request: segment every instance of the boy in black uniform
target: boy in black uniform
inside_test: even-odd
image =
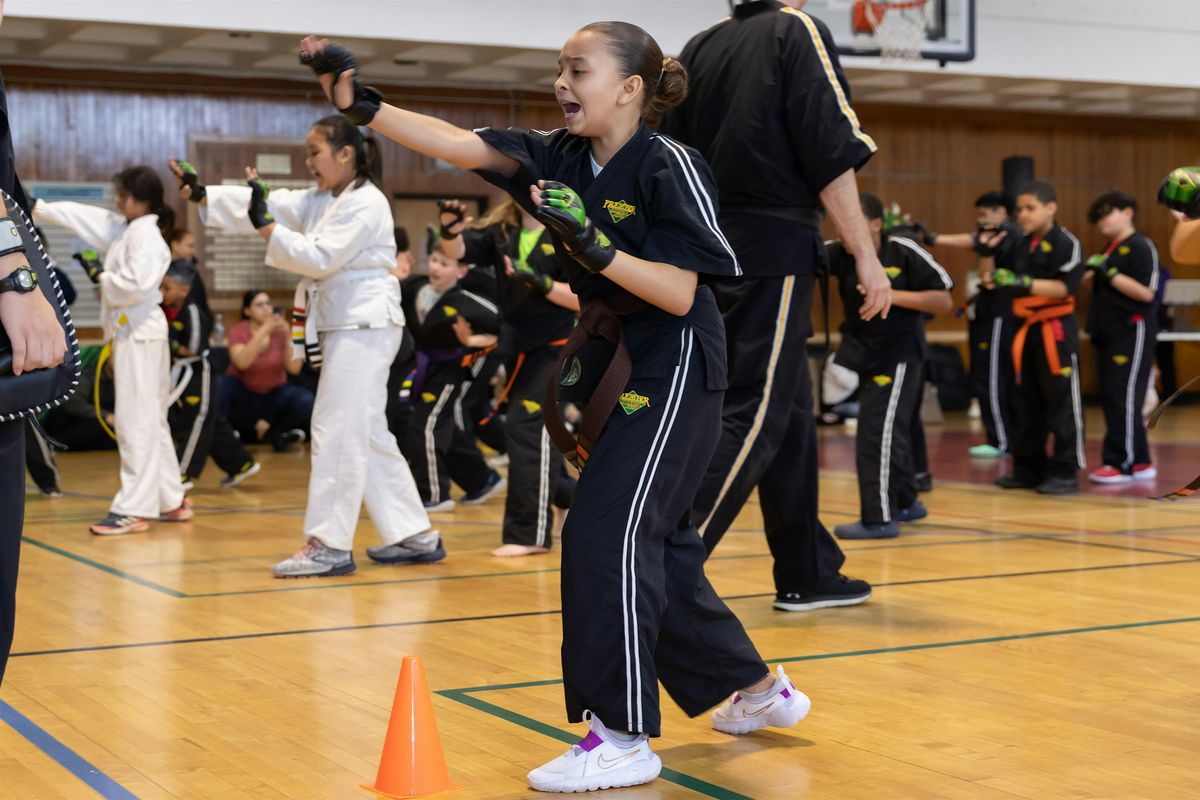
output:
[[[968,310],[969,365],[972,394],[978,399],[987,441],[969,448],[971,457],[998,458],[1007,454],[1015,427],[1013,407],[1015,390],[1011,348],[1014,329],[1010,299],[981,284]],[[982,258],[995,258],[998,247],[1013,246],[1020,240],[1020,230],[1010,218],[1003,192],[990,191],[976,199],[977,229],[973,233],[951,234],[929,233],[925,242],[934,245],[973,250]],[[984,245],[982,238],[990,240],[999,231],[1006,235],[992,246]]]
[[[552,445],[541,415],[546,385],[551,378],[562,347],[574,326],[579,304],[555,255],[554,239],[541,223],[508,199],[476,227],[463,227],[462,204],[452,200],[442,205],[443,231],[451,236],[442,240],[442,250],[470,264],[493,264],[497,275],[499,302],[503,323],[500,335],[501,349],[508,354],[508,381],[499,403],[508,406],[503,427],[509,461],[508,484],[501,544],[492,554],[503,558],[547,552],[551,546],[555,504],[567,507],[574,482],[567,476],[563,460]]]
[[[490,301],[458,287],[458,283],[466,274],[468,268],[436,249],[429,256],[429,276],[409,279],[402,293],[406,322],[416,341],[416,372],[411,391],[412,412],[407,423],[405,452],[425,508],[436,513],[453,510],[455,502],[450,496],[451,479],[466,491],[467,499],[488,494],[503,483],[501,477],[485,463],[472,435],[455,425],[454,404],[464,382],[471,379],[471,367],[486,349],[496,345],[499,322],[497,309]]]
[[[1142,407],[1152,371],[1152,349],[1157,335],[1157,296],[1160,280],[1158,254],[1152,241],[1134,227],[1138,201],[1124,192],[1113,192],[1100,196],[1089,210],[1088,219],[1109,242],[1103,254],[1094,255],[1085,263],[1089,271],[1084,280],[1093,283],[1093,296],[1087,327],[1095,347],[1106,427],[1101,467],[1088,476],[1095,483],[1122,484],[1137,480],[1153,480],[1157,474],[1150,458]]]
[[[199,478],[209,455],[228,475],[219,482],[222,487],[231,488],[258,473],[261,467],[249,454],[221,410],[218,401],[218,387],[209,356],[209,340],[213,324],[211,314],[203,297],[196,269],[189,260],[179,259],[171,263],[162,282],[163,309],[168,321],[169,342],[172,361],[173,401],[167,413],[180,465],[182,479],[186,489]]]
[[[720,224],[747,275],[742,281],[712,283],[728,334],[730,385],[724,400],[721,438],[697,497],[693,512],[710,554],[757,487],[768,544],[774,557],[775,609],[794,611],[858,604],[870,598],[870,584],[840,575],[845,556],[818,518],[817,450],[806,342],[811,330],[810,313],[814,276],[823,268],[822,209],[829,215],[856,261],[859,280],[868,293],[861,312],[865,318],[887,313],[889,286],[860,209],[855,175],[877,148],[858,122],[831,35],[825,25],[800,11],[802,0],[762,0],[737,4],[731,17],[691,39],[680,56],[689,73],[689,101],[666,115],[662,131],[698,149],[712,167],[721,198]]]
[[[835,534],[842,539],[889,539],[899,535],[898,522],[925,518],[927,511],[917,498],[910,423],[920,403],[922,392],[922,369],[925,352],[922,315],[948,312],[954,307],[950,292],[954,285],[946,271],[917,244],[904,236],[882,236],[883,205],[875,195],[862,193],[861,205],[876,241],[879,257],[892,283],[892,308],[888,316],[862,320],[858,313],[863,301],[854,261],[839,241],[828,244],[831,275],[836,276],[847,317],[835,362],[858,372],[860,409],[856,439],[856,461],[860,494],[861,520],[835,527]]]
[[[1010,298],[1018,327],[1013,338],[1013,359],[1017,385],[1016,398],[1017,435],[1012,443],[1013,471],[994,482],[1003,488],[1035,488],[1042,494],[1071,494],[1079,491],[1077,471],[1085,467],[1082,403],[1078,370],[1079,339],[1074,296],[1083,272],[1079,241],[1056,221],[1056,193],[1052,185],[1035,181],[1020,191],[1017,197],[1017,223],[1024,235],[1014,246],[1002,248],[996,257],[994,272],[987,258],[983,264],[985,285]],[[983,237],[990,246],[1001,245],[1004,233]],[[1049,433],[1054,436],[1053,456],[1046,458],[1046,440]]]

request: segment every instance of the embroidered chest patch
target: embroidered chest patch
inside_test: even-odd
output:
[[[614,223],[618,223],[635,214],[637,209],[634,206],[623,201],[605,200],[602,207],[609,212]]]
[[[891,266],[883,268],[890,280],[895,280],[901,273],[901,269],[898,267]]]
[[[619,403],[621,407],[627,415],[631,415],[637,411],[649,405],[649,398],[636,393],[636,391],[630,390],[620,396]]]

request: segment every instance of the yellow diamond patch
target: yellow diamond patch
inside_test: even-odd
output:
[[[627,415],[631,415],[637,411],[649,405],[649,398],[638,394],[632,390],[621,395],[619,399],[619,404]]]
[[[185,401],[188,405],[195,406],[199,404],[201,399],[199,396],[185,396]]]
[[[534,401],[527,399],[520,401],[528,414],[535,414],[541,410],[541,405]]]
[[[623,201],[605,200],[602,207],[609,211],[611,217],[614,223],[618,223],[635,214],[636,210],[634,206]]]
[[[877,386],[882,387],[886,386],[892,383],[892,378],[887,375],[877,375],[873,377],[873,379]]]
[[[1051,253],[1053,249],[1052,245],[1047,241],[1043,240],[1040,244],[1040,248],[1042,252],[1047,253]]]
[[[180,320],[176,320],[171,323],[172,327],[177,330],[183,330],[185,324]]]
[[[1112,357],[1113,362],[1118,365],[1124,365],[1129,362],[1129,357],[1119,354]]]
[[[421,397],[422,401],[426,403],[431,403],[437,400],[437,395],[427,392],[422,392]]]
[[[447,305],[442,307],[444,314],[448,317],[458,316],[458,312],[456,308]]]
[[[1125,245],[1119,247],[1118,252],[1121,255],[1127,255],[1131,252],[1129,246]]]
[[[901,273],[901,269],[898,267],[885,267],[884,270],[891,281],[898,277]]]
[[[1073,368],[1068,366],[1063,366],[1060,371],[1062,376],[1069,377],[1073,372]]]
[[[541,252],[545,255],[550,256],[554,255],[555,251],[553,244],[548,243],[544,243],[540,245]]]

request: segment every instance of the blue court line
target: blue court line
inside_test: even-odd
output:
[[[6,723],[23,737],[106,800],[138,800],[137,796],[130,792],[19,712],[6,702],[0,700],[0,720]]]

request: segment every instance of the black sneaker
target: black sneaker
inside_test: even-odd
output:
[[[446,553],[440,535],[436,530],[431,532],[410,537],[398,543],[367,548],[367,554],[374,562],[386,564],[407,564],[434,563],[445,559]]]
[[[933,483],[931,473],[927,472],[923,472],[915,475],[915,480],[916,490],[921,493],[931,492],[933,488]]]
[[[994,485],[1006,489],[1037,489],[1039,484],[1035,482],[1029,481],[1014,474],[1010,473],[995,479]]]
[[[786,611],[806,611],[824,608],[856,605],[866,602],[872,594],[871,585],[866,581],[855,579],[840,574],[835,577],[819,581],[813,591],[805,593],[779,592],[773,605],[775,609]]]
[[[459,502],[465,505],[475,505],[482,504],[489,498],[504,487],[505,482],[498,472],[492,471],[489,475],[485,485],[480,489],[474,492],[467,494],[460,498]]]
[[[273,449],[277,452],[287,452],[291,450],[293,445],[297,443],[303,443],[306,439],[306,433],[301,429],[295,428],[282,432],[272,440]]]
[[[1073,476],[1069,477],[1052,477],[1048,478],[1038,485],[1036,489],[1039,494],[1054,495],[1071,495],[1078,494],[1080,490],[1078,478]]]

